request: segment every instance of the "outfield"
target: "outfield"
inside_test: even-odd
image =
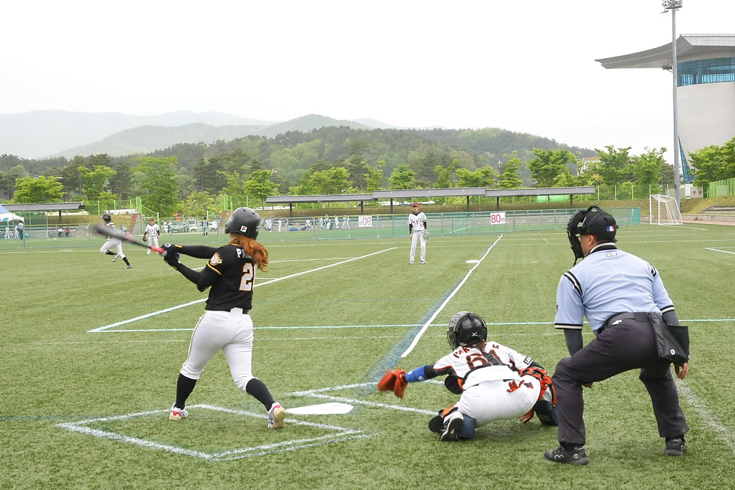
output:
[[[0,251],[4,308],[0,323],[0,359],[5,370],[0,391],[0,488],[443,488],[678,488],[728,488],[735,478],[735,427],[731,415],[735,394],[728,386],[735,332],[731,279],[735,270],[735,227],[704,225],[669,227],[639,225],[621,227],[618,246],[650,261],[660,271],[682,321],[691,328],[693,358],[688,379],[677,384],[691,428],[688,451],[679,459],[664,456],[648,396],[633,371],[586,389],[589,466],[575,467],[545,462],[542,451],[556,446],[556,430],[532,422],[498,421],[479,429],[476,439],[467,443],[442,443],[426,428],[430,416],[457,399],[437,382],[410,384],[403,400],[375,391],[375,383],[388,366],[410,369],[434,361],[448,352],[445,331],[450,315],[464,309],[479,313],[489,322],[489,337],[535,358],[552,372],[558,360],[567,355],[563,335],[553,329],[556,284],[574,259],[563,231],[526,232],[492,236],[432,237],[428,243],[427,266],[408,265],[408,239],[269,242],[271,271],[258,277],[252,314],[256,327],[254,370],[287,409],[333,401],[354,406],[346,415],[289,415],[284,431],[268,431],[261,404],[237,391],[221,353],[211,361],[189,401],[191,417],[178,423],[167,421],[178,371],[185,358],[191,330],[204,309],[204,295],[156,256],[126,245],[133,270],[98,253],[96,244],[88,248]],[[183,258],[187,266],[202,266],[202,260]]]

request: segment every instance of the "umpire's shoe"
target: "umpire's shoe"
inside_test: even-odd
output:
[[[440,435],[440,441],[458,441],[458,433],[462,430],[464,423],[463,415],[455,408],[454,410],[444,417],[444,421],[442,431]]]
[[[669,456],[681,456],[686,448],[686,444],[685,440],[683,436],[679,437],[673,438],[666,438],[666,450],[665,454]]]
[[[589,463],[589,460],[583,447],[575,449],[569,450],[564,449],[561,445],[556,448],[545,452],[544,455],[546,459],[554,462],[578,465],[585,465]]]

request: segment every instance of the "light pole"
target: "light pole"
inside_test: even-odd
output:
[[[676,11],[682,7],[683,0],[663,0],[662,4],[664,9],[663,14],[671,10],[672,16],[672,62],[673,84],[673,121],[674,143],[673,149],[674,155],[674,171],[675,197],[677,208],[681,210],[680,193],[680,155],[678,129],[677,89],[678,81],[678,73],[676,47]]]

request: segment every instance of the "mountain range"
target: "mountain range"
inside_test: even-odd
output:
[[[354,129],[402,129],[373,119],[340,120],[318,115],[309,115],[283,122],[255,120],[218,112],[197,113],[184,111],[152,116],[139,116],[108,112],[102,113],[86,113],[55,110],[46,110],[15,114],[0,114],[0,155],[6,154],[28,159],[38,159],[62,156],[68,158],[104,153],[113,156],[147,153],[181,143],[211,143],[218,140],[228,141],[250,135],[271,137],[291,131],[306,132],[326,126],[347,126]]]

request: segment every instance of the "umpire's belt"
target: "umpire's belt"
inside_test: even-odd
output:
[[[231,309],[230,312],[238,314],[245,314],[245,315],[249,314],[250,310],[248,309],[244,310],[241,308],[237,307]]]
[[[598,335],[607,328],[611,327],[619,323],[624,320],[633,320],[649,322],[648,313],[638,313],[626,312],[622,313],[615,314],[608,318],[602,327],[598,329],[595,333]]]

